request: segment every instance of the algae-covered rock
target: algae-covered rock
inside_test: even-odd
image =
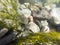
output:
[[[1,23],[6,25],[4,26],[0,24],[0,26],[10,28],[16,29],[18,26],[16,26],[20,24],[19,23],[17,18],[18,12],[17,14],[18,2],[17,4],[18,0],[0,0],[0,22],[3,22]]]

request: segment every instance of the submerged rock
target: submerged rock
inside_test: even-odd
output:
[[[42,32],[49,33],[50,31],[50,30],[47,20],[42,20],[41,22]]]
[[[41,31],[40,30],[38,26],[33,22],[30,22],[29,24],[29,28],[33,33],[37,33]]]
[[[60,24],[60,9],[56,8],[53,8],[51,12],[52,19],[54,23],[52,24]]]

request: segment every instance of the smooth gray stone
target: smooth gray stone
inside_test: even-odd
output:
[[[37,33],[41,31],[40,30],[38,26],[38,24],[37,26],[34,22],[30,22],[29,24],[29,28],[33,33]]]
[[[50,13],[51,14],[51,18],[50,22],[54,25],[59,25],[60,23],[60,8],[53,8]]]
[[[0,30],[0,38],[4,36],[8,31],[8,29],[6,28],[4,28]]]

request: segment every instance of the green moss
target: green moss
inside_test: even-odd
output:
[[[12,44],[15,45],[16,42],[16,45],[23,45],[24,43],[29,44],[27,43],[32,43],[34,45],[34,44],[38,44],[43,43],[43,44],[47,43],[51,44],[50,43],[53,45],[55,43],[59,45],[60,43],[60,33],[55,32],[45,33],[39,32],[41,33],[31,34],[30,35],[26,37],[22,37],[16,40],[17,41]]]

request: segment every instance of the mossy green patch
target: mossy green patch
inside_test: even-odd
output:
[[[20,45],[27,44],[28,45],[29,43],[34,45],[38,43],[39,44],[43,43],[43,44],[47,43],[51,43],[51,45],[55,44],[56,43],[58,45],[60,44],[60,33],[56,32],[45,33],[39,32],[41,33],[31,34],[29,36],[25,37],[21,37],[18,39],[13,43],[11,44],[14,45]]]

